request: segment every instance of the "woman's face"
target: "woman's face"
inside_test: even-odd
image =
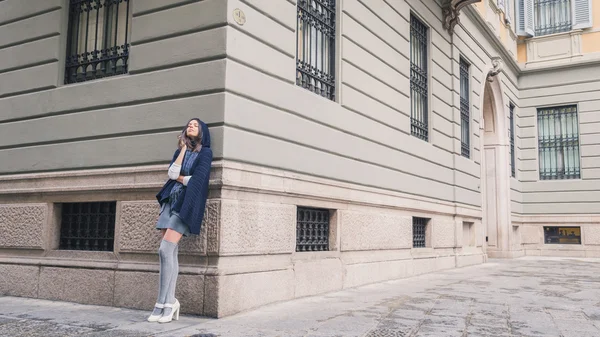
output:
[[[199,133],[199,125],[198,121],[194,120],[193,120],[188,123],[188,124],[186,132],[187,136],[191,138],[197,137]]]

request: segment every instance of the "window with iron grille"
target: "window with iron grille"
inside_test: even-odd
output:
[[[461,123],[461,155],[470,159],[470,97],[469,74],[469,70],[470,64],[461,57],[460,60],[460,101]]]
[[[427,218],[413,217],[413,248],[421,248],[426,247],[427,242],[426,241],[426,232],[428,220]]]
[[[128,73],[129,46],[128,37],[130,4],[130,0],[70,0],[69,11],[69,19],[67,49],[65,69],[65,84],[79,82]]]
[[[563,106],[538,109],[538,114],[537,118],[538,126],[538,136],[539,168],[540,180],[569,179],[576,179],[580,178],[580,157],[577,109],[575,105]]]
[[[298,207],[297,212],[296,252],[321,251],[325,251],[329,250],[330,221],[329,210],[322,209]]]
[[[60,240],[59,249],[66,250],[109,251],[113,251],[116,209],[116,202],[85,202],[81,203],[62,203],[61,217]]]
[[[563,32],[570,31],[572,27],[571,0],[534,0],[535,34],[538,36],[546,35]]]
[[[514,136],[514,107],[515,107],[512,102],[511,102],[509,106],[509,124],[510,122],[509,129],[510,149],[511,171],[511,177],[515,177],[516,168],[515,167],[515,157]]]
[[[423,140],[428,141],[428,27],[423,24],[418,18],[411,14],[410,20],[410,84],[411,92],[410,96],[411,102],[411,134]]]
[[[335,54],[336,33],[335,29],[336,23],[336,0],[298,0],[297,7],[297,47],[296,58],[297,65],[296,84],[331,100],[335,100]]]

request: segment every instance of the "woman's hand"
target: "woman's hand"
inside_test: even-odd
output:
[[[180,139],[179,144],[180,145],[182,145],[182,147],[180,147],[180,152],[178,156],[174,162],[174,164],[182,165],[183,160],[187,150],[187,147],[184,142]]]
[[[177,137],[179,138],[179,148],[183,150],[181,151],[185,151],[187,150],[187,146],[185,142],[184,141],[181,136]]]
[[[183,184],[183,181],[184,177],[185,176],[181,175],[175,180],[178,182],[182,184]]]

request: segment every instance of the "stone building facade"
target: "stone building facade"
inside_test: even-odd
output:
[[[190,117],[198,117],[209,124],[215,156],[202,235],[182,240],[177,294],[184,312],[221,317],[269,303],[484,262],[489,258],[534,255],[600,256],[600,66],[600,0],[336,0],[49,0],[32,2],[0,0],[0,230],[0,294],[149,309],[154,304],[158,282],[157,250],[160,239],[154,227],[159,208],[154,196],[167,178],[166,168],[176,146],[176,136]],[[559,13],[560,21],[546,17],[548,12]]]

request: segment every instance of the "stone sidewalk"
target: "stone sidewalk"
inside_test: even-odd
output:
[[[179,321],[163,324],[144,322],[148,312],[143,311],[11,297],[0,297],[0,336],[215,336],[308,337],[363,336],[370,337],[433,336],[447,337],[462,336],[600,337],[600,259],[552,258],[527,258],[514,260],[491,260],[486,264],[351,289],[334,293],[266,306],[253,311],[217,320],[192,316],[182,316]]]

